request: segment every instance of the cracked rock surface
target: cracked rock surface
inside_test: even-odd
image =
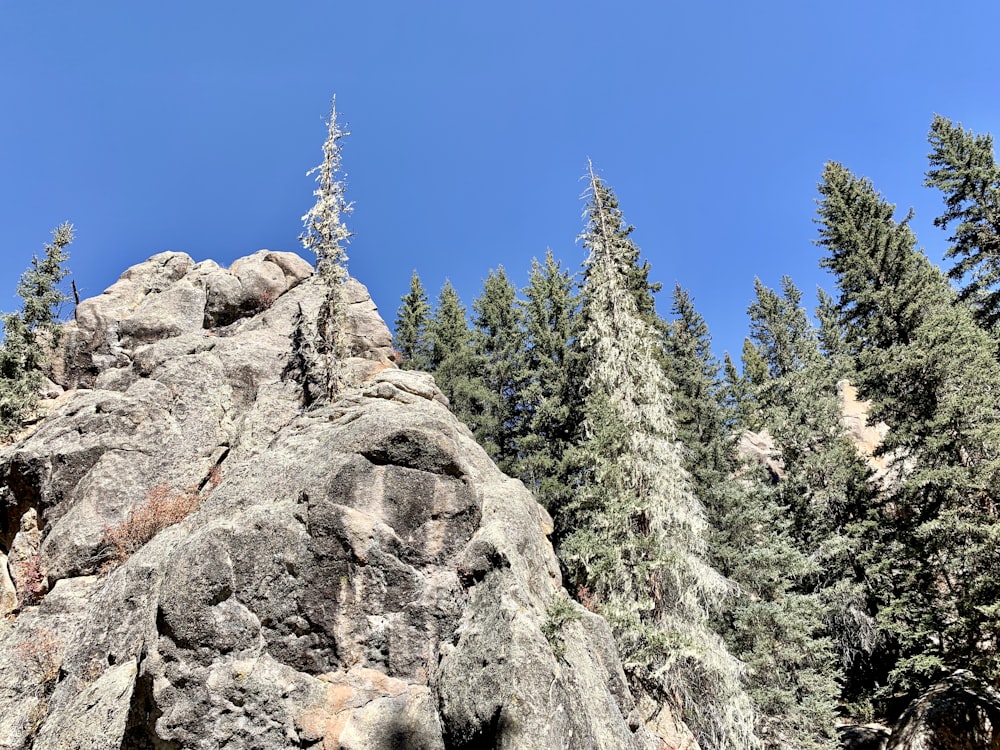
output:
[[[128,270],[106,293],[80,303],[49,376],[56,387],[41,419],[0,452],[0,748],[316,748],[355,750],[514,748],[656,748],[657,740],[641,726],[606,623],[583,608],[564,624],[556,650],[543,633],[547,607],[565,594],[547,533],[552,522],[521,483],[502,475],[454,416],[429,375],[394,368],[390,334],[362,284],[348,280],[346,387],[334,402],[305,410],[293,368],[292,333],[298,311],[313,317],[324,295],[308,264],[295,254],[261,251],[224,268],[177,253],[162,253]],[[194,512],[131,548],[123,562],[110,553],[109,532],[133,529],[152,502],[158,510],[195,498]]]

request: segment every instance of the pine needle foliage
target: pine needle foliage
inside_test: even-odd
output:
[[[524,414],[520,404],[520,397],[523,390],[525,337],[521,306],[517,303],[517,291],[502,266],[488,273],[481,295],[473,301],[473,349],[478,368],[476,379],[481,393],[480,410],[476,432],[477,440],[505,473],[513,474],[518,460],[518,443],[524,429]]]
[[[670,382],[660,365],[662,352],[656,330],[647,322],[632,293],[638,249],[632,242],[613,193],[590,169],[586,225],[581,239],[589,254],[585,263],[584,302],[585,328],[580,342],[586,358],[584,438],[578,449],[579,466],[585,466],[575,503],[568,509],[574,528],[561,546],[563,559],[575,584],[588,588],[612,628],[635,689],[675,703],[695,729],[703,748],[741,750],[758,747],[749,701],[741,685],[742,667],[708,625],[708,611],[729,595],[732,585],[707,563],[706,526],[703,508],[695,497],[677,445]]]
[[[824,699],[826,715],[815,713],[811,722],[819,731],[832,725],[834,701],[839,680],[856,703],[871,686],[860,679],[860,673],[871,674],[872,658],[885,641],[876,623],[869,583],[858,560],[872,545],[869,522],[876,499],[867,468],[843,433],[834,371],[820,351],[820,339],[801,303],[802,295],[789,277],[784,277],[780,294],[757,281],[756,297],[749,309],[752,335],[759,354],[770,370],[758,397],[764,416],[764,425],[773,438],[782,458],[784,477],[770,490],[771,502],[782,509],[783,524],[796,550],[809,563],[787,568],[785,583],[790,596],[811,599],[812,605],[798,604],[801,625],[813,634],[795,676],[811,683],[814,713],[821,710]],[[817,619],[808,621],[809,605]]]
[[[395,349],[402,359],[401,368],[409,370],[426,370],[430,368],[428,332],[431,310],[426,293],[416,270],[411,275],[410,291],[401,298],[401,304],[396,315],[394,341]]]
[[[346,267],[347,256],[345,247],[351,236],[344,222],[345,217],[352,209],[352,204],[346,200],[346,187],[341,167],[341,140],[350,133],[341,129],[337,121],[336,100],[335,96],[331,102],[330,118],[327,124],[328,134],[323,147],[324,158],[321,164],[309,171],[308,175],[316,175],[315,204],[302,218],[304,230],[300,237],[304,247],[315,253],[317,274],[325,288],[325,299],[318,312],[316,352],[322,366],[325,397],[331,399],[341,389],[340,362],[347,355],[343,338],[346,312],[343,289],[347,276]]]
[[[479,379],[480,367],[473,347],[472,334],[467,317],[466,309],[450,281],[446,279],[438,297],[428,330],[429,354],[430,366],[439,387],[448,399],[452,412],[474,432],[478,429],[483,400],[482,383]]]
[[[840,164],[830,163],[824,171],[819,203],[820,245],[829,253],[821,262],[835,272],[840,295],[838,304],[857,376],[859,397],[873,401],[870,419],[891,425],[881,450],[892,462],[894,482],[882,505],[878,554],[869,556],[867,573],[884,593],[878,617],[895,642],[887,690],[914,693],[955,668],[969,668],[990,679],[1000,674],[996,640],[1000,619],[995,603],[1000,597],[1000,557],[998,517],[1000,477],[1000,368],[994,356],[994,339],[975,323],[968,306],[958,303],[945,278],[916,247],[916,240],[906,223],[893,220],[894,207],[882,198],[868,180],[856,177]]]
[[[928,137],[932,148],[925,184],[942,191],[946,211],[933,221],[936,226],[954,231],[948,240],[953,243],[946,253],[946,258],[956,260],[948,275],[953,279],[964,283],[959,292],[959,298],[972,302],[977,320],[994,332],[1000,322],[1000,168],[995,159],[992,135],[978,135],[939,115],[934,117]]]
[[[557,541],[563,536],[562,517],[556,509],[564,506],[572,492],[569,477],[572,471],[567,462],[567,451],[578,440],[582,407],[582,360],[575,347],[580,318],[579,301],[572,274],[547,250],[544,262],[533,260],[528,284],[523,293],[522,312],[525,324],[524,376],[521,380],[520,407],[523,413],[524,427],[518,446],[519,460],[516,473],[535,494],[537,499],[555,516]]]
[[[833,729],[833,710],[838,690],[832,674],[837,659],[824,629],[822,606],[817,595],[803,591],[803,583],[816,573],[816,565],[799,549],[792,536],[790,519],[778,492],[759,469],[739,463],[730,426],[735,418],[727,413],[724,385],[712,353],[709,330],[686,291],[675,287],[666,347],[674,385],[675,418],[679,437],[686,449],[685,463],[710,520],[711,563],[739,586],[739,592],[713,620],[732,652],[748,666],[746,686],[756,712],[756,731],[766,749],[793,747],[803,750],[832,750],[836,745]],[[789,347],[791,335],[777,332],[770,339],[782,340]]]
[[[35,410],[43,378],[42,371],[50,350],[58,344],[61,332],[58,322],[60,306],[69,299],[59,288],[59,284],[68,274],[65,264],[68,259],[67,247],[73,241],[74,231],[72,224],[64,223],[53,231],[53,242],[45,245],[44,257],[33,256],[30,268],[22,275],[17,287],[17,293],[23,302],[21,311],[0,316],[4,330],[4,340],[0,350],[0,438],[6,438],[19,429]]]

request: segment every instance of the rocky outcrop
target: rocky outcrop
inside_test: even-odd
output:
[[[841,747],[845,750],[885,750],[890,734],[890,730],[884,726],[871,724],[865,725],[852,725],[838,726],[838,735]]]
[[[959,670],[933,686],[909,706],[897,722],[888,741],[887,750],[997,750],[1000,746],[1000,694],[993,688],[974,677],[970,671]]]
[[[450,413],[431,376],[394,369],[390,336],[363,286],[351,279],[347,287],[350,356],[342,363],[349,381],[339,398],[319,408],[303,409],[290,343],[295,317],[315,315],[324,291],[298,256],[262,251],[225,269],[178,253],[163,253],[129,270],[105,294],[80,304],[50,377],[62,392],[45,404],[48,414],[0,454],[0,605],[0,748],[320,748],[328,749],[621,748],[657,747],[631,697],[605,621],[576,604],[555,630],[549,621],[552,604],[567,601],[547,534],[552,522],[522,484],[503,475]],[[195,498],[193,513],[152,535],[145,525]]]

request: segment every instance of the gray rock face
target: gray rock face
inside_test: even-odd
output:
[[[226,269],[167,252],[127,271],[105,294],[80,304],[51,377],[65,392],[48,403],[49,414],[0,455],[0,738],[0,748],[342,748],[346,749],[655,748],[657,740],[641,725],[605,622],[581,607],[554,638],[543,631],[550,603],[565,596],[547,534],[552,521],[521,484],[502,475],[451,414],[430,375],[397,371],[391,363],[391,338],[363,286],[351,279],[347,288],[351,381],[335,402],[304,411],[292,368],[291,335],[296,314],[314,315],[324,291],[298,256],[262,251]],[[197,508],[147,541],[142,524],[163,518],[196,497]],[[23,595],[42,570],[39,604]],[[111,538],[135,543],[122,561]]]
[[[997,750],[1000,746],[1000,693],[977,679],[968,671],[960,670],[933,686],[907,708],[896,724],[888,741],[887,750]]]

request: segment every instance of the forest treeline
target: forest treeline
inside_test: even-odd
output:
[[[836,162],[826,164],[819,185],[816,244],[837,288],[820,294],[812,317],[790,277],[774,290],[757,281],[740,363],[713,358],[709,329],[684,288],[670,290],[669,317],[656,313],[654,283],[610,187],[590,169],[583,244],[588,256],[579,275],[549,252],[532,264],[528,285],[518,291],[502,267],[491,270],[469,313],[448,281],[432,306],[416,271],[395,319],[395,345],[404,368],[431,371],[458,415],[501,468],[530,487],[555,520],[553,539],[569,589],[585,605],[609,619],[634,689],[680,710],[704,748],[835,748],[835,720],[891,720],[928,685],[960,667],[991,681],[998,677],[997,636],[1000,617],[1000,363],[1000,175],[991,138],[935,116],[925,185],[940,191],[945,209],[934,223],[949,234],[951,270],[942,273],[918,248],[908,221],[870,183]],[[888,468],[877,476],[845,435],[836,388],[846,378],[871,405],[870,421],[890,426],[877,453]],[[736,443],[747,431],[767,431],[781,455],[779,473],[739,456]]]

